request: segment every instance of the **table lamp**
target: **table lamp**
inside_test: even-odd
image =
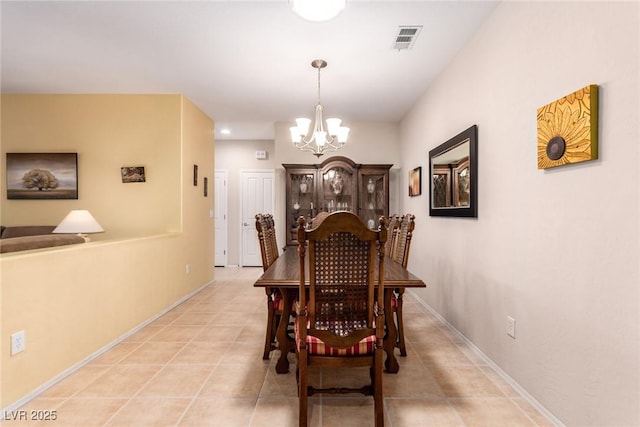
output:
[[[87,242],[90,240],[88,236],[89,233],[97,233],[104,232],[104,230],[91,214],[88,210],[72,210],[58,225],[53,231],[53,233],[77,234],[83,237]]]

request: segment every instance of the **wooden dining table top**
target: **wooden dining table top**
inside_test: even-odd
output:
[[[254,284],[254,287],[278,287],[285,288],[289,287],[296,288],[299,286],[299,257],[296,247],[288,247],[273,263]],[[422,288],[426,287],[425,283],[419,278],[410,272],[399,263],[394,261],[390,257],[385,257],[384,264],[384,284],[385,288]],[[305,268],[308,269],[308,262],[305,262]],[[304,277],[309,277],[308,270]],[[377,273],[373,276],[377,278]]]

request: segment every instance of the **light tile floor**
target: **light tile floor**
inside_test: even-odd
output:
[[[297,397],[294,365],[289,374],[277,375],[273,369],[279,352],[273,352],[270,360],[261,360],[265,328],[266,307],[264,290],[251,287],[261,272],[260,268],[218,268],[216,272],[216,282],[41,394],[21,408],[29,417],[33,411],[56,411],[56,421],[1,421],[2,426],[44,425],[89,427],[94,426],[258,426],[297,426]],[[399,357],[400,373],[383,375],[386,426],[547,426],[551,424],[459,339],[406,293],[405,300],[405,329],[408,357]],[[360,427],[373,425],[373,401],[371,397],[347,395],[338,397],[315,396],[310,399],[310,426]],[[314,379],[328,385],[339,381],[343,384],[368,379],[367,369],[354,372],[313,371]],[[221,312],[224,307],[234,309],[231,313]],[[295,364],[295,354],[288,357]]]

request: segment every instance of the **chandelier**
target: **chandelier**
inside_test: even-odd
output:
[[[330,20],[339,14],[346,7],[346,0],[290,0],[293,11],[303,18],[310,21],[318,22]]]
[[[320,99],[320,69],[327,67],[327,62],[320,59],[316,59],[311,63],[312,67],[318,69],[318,93],[317,104],[315,108],[315,122],[309,133],[311,120],[306,118],[296,118],[296,126],[290,128],[291,136],[292,141],[295,147],[303,151],[309,151],[318,157],[322,156],[325,152],[337,150],[345,146],[350,128],[341,126],[341,119],[335,118],[328,118],[326,121],[326,129],[325,131],[323,116],[323,109]]]

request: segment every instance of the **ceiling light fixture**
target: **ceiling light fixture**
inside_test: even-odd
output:
[[[326,21],[335,17],[346,7],[346,0],[290,0],[293,11],[306,20],[317,22]]]
[[[320,59],[316,59],[311,63],[312,67],[318,69],[318,91],[317,104],[315,108],[315,122],[309,135],[311,120],[306,118],[297,118],[295,127],[290,127],[291,137],[292,141],[295,147],[303,151],[309,151],[318,157],[322,156],[326,151],[335,151],[343,147],[346,143],[350,129],[347,127],[340,126],[342,121],[337,118],[328,118],[326,121],[326,132],[325,130],[323,116],[323,109],[320,98],[320,69],[327,67],[327,62]]]

